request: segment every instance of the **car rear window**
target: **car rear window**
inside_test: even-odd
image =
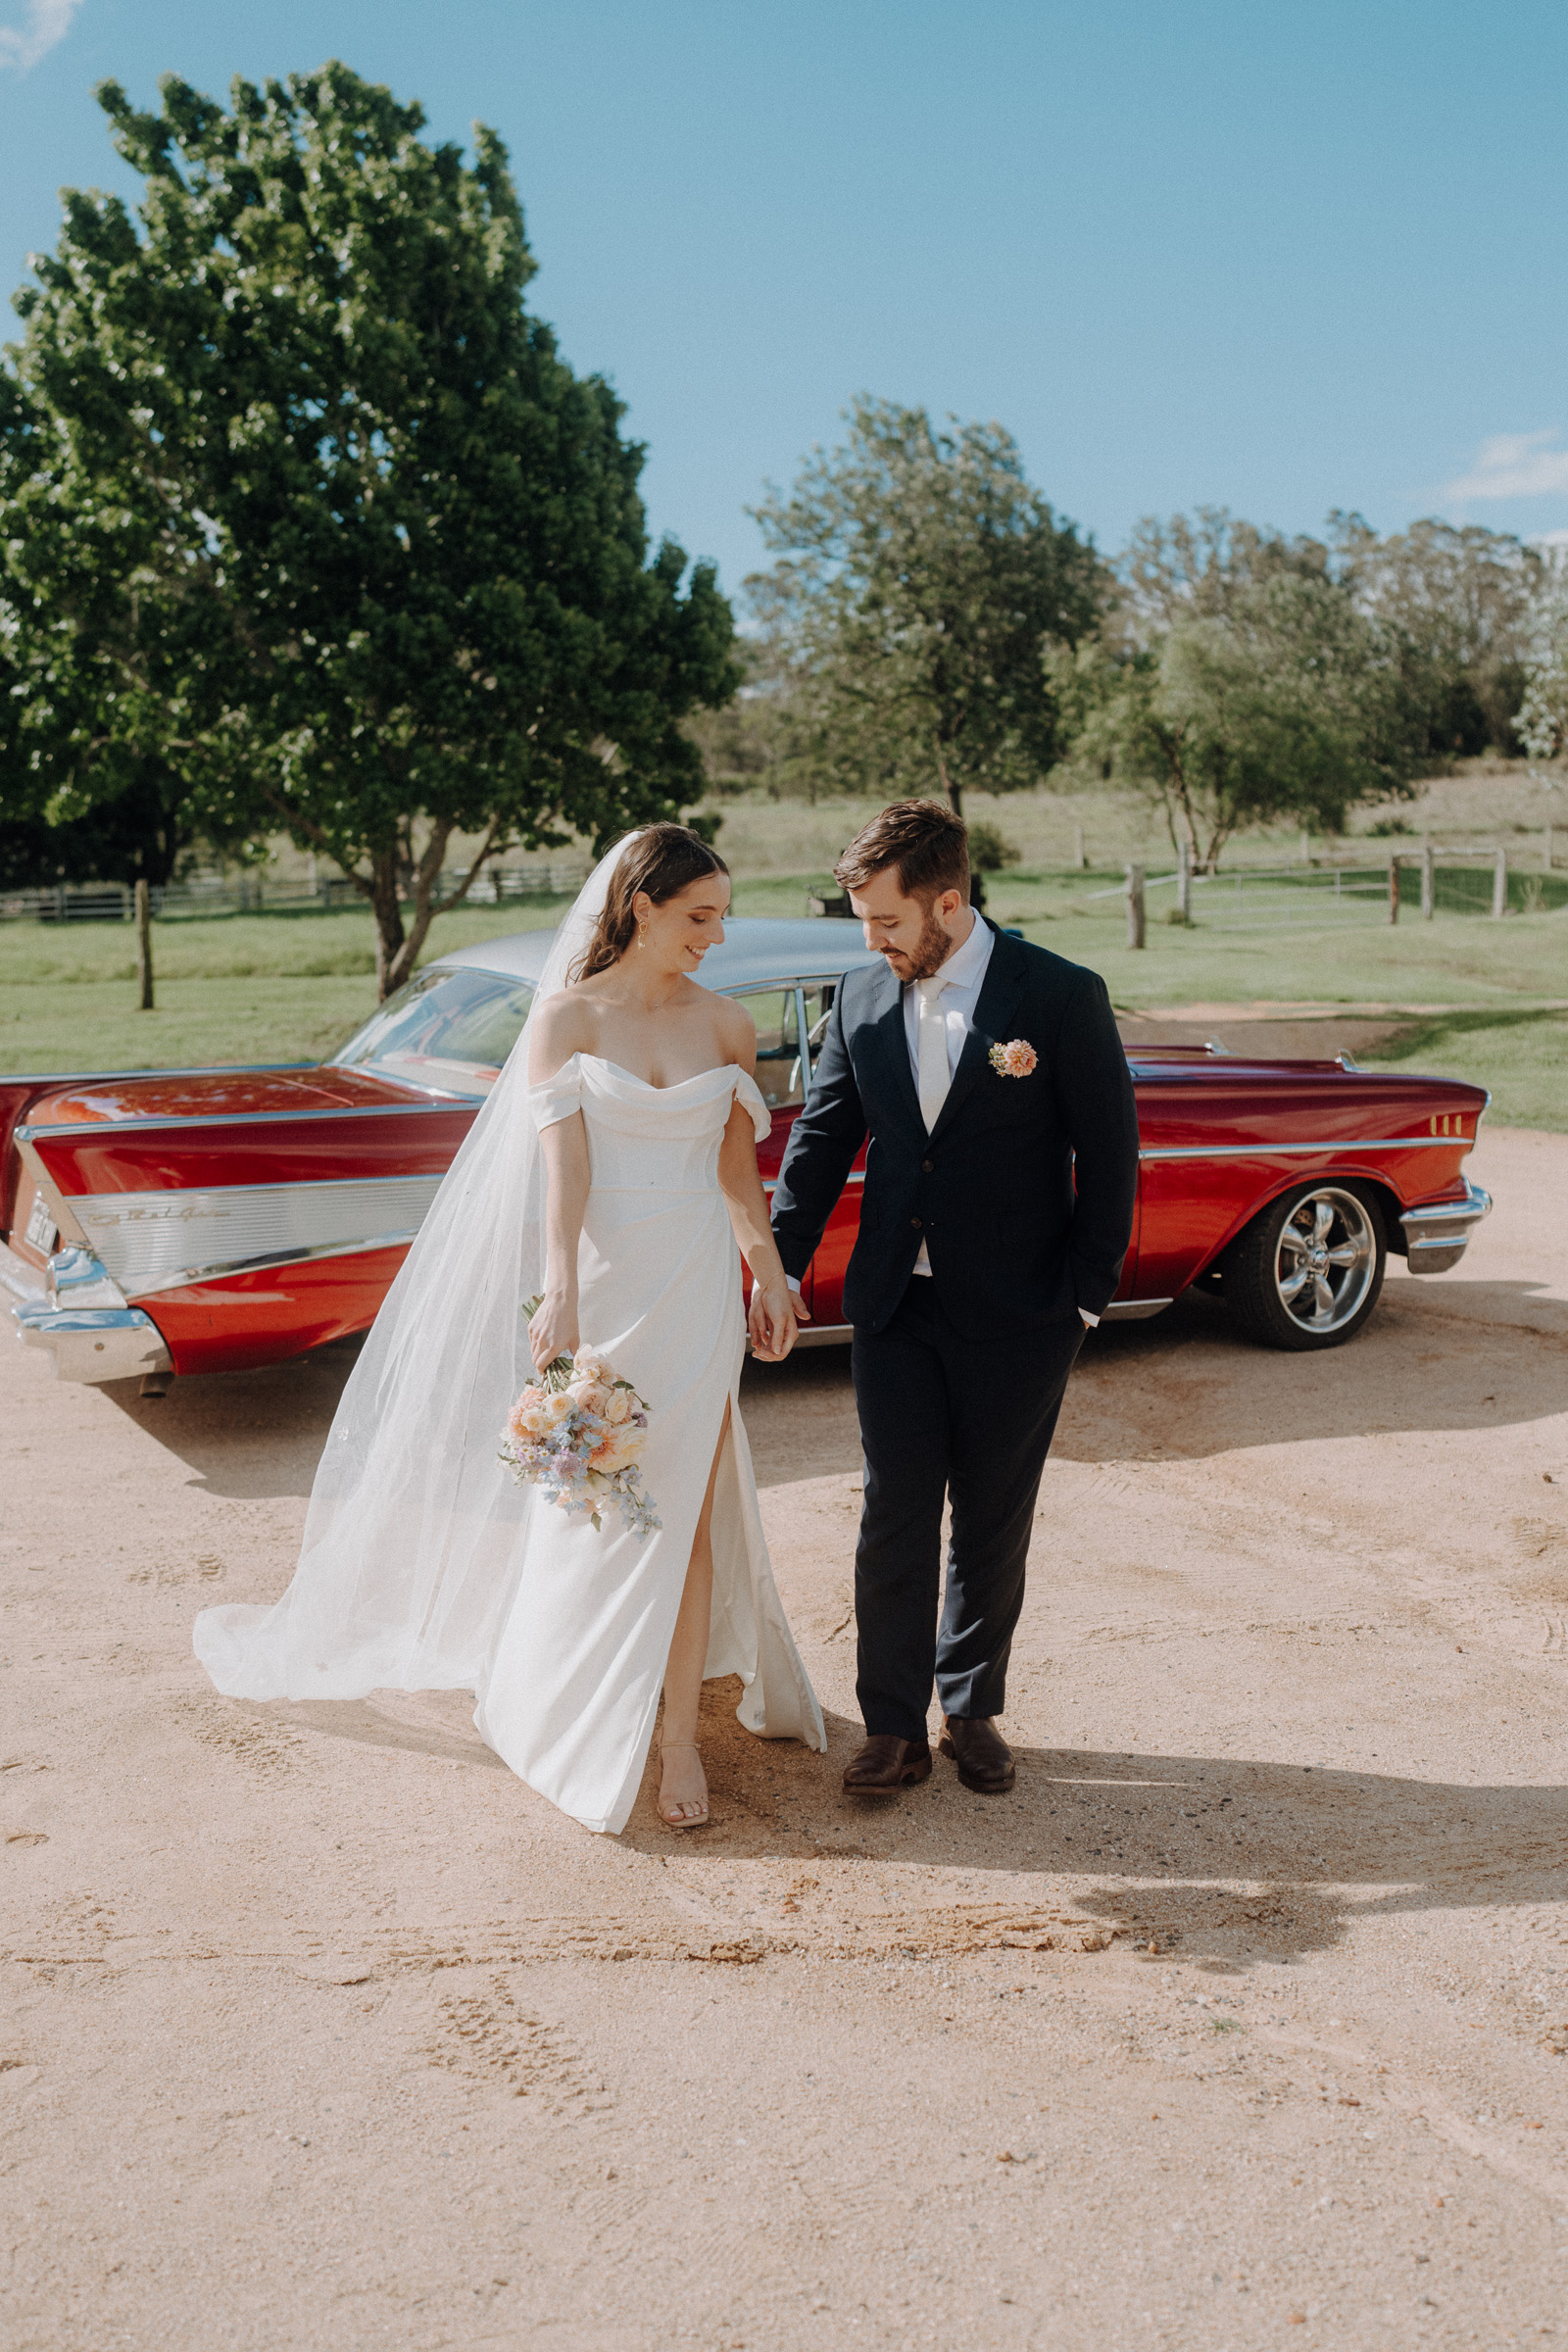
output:
[[[330,1060],[338,1066],[372,1066],[392,1078],[440,1092],[483,1097],[489,1090],[522,1029],[535,992],[527,982],[479,970],[432,968],[422,972],[390,998]]]

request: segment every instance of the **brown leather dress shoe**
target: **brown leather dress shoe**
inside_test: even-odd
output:
[[[911,1741],[890,1735],[870,1735],[844,1773],[843,1787],[846,1792],[859,1794],[890,1794],[928,1779],[932,1770],[931,1748],[925,1740]]]
[[[939,1751],[956,1761],[962,1786],[980,1793],[1001,1793],[1014,1787],[1016,1766],[1010,1749],[996,1729],[993,1719],[945,1719]]]

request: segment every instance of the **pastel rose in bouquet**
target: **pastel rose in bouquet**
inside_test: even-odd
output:
[[[599,1531],[604,1507],[615,1502],[627,1531],[646,1536],[662,1527],[652,1500],[642,1488],[639,1464],[649,1421],[649,1406],[598,1350],[581,1346],[574,1356],[561,1355],[524,1387],[509,1414],[499,1458],[511,1468],[518,1484],[539,1484],[548,1499],[572,1514],[585,1513]],[[542,1301],[536,1296],[521,1310],[530,1319]]]

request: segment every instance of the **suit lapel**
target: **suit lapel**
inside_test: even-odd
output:
[[[921,1136],[925,1133],[916,1085],[911,1067],[904,1017],[903,988],[886,964],[876,979],[873,998],[863,1024],[873,1044],[873,1051],[880,1055],[895,1100],[912,1120]]]
[[[991,1048],[1004,1033],[1012,1016],[1022,983],[1025,961],[1013,942],[998,931],[976,1006],[972,1024],[946,1099],[930,1138],[934,1142],[944,1133],[985,1072]],[[918,1116],[918,1095],[914,1102]]]

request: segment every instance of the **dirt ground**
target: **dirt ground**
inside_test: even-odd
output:
[[[1396,1271],[1363,1339],[1313,1360],[1254,1351],[1205,1299],[1092,1339],[1045,1482],[1006,1726],[1020,1757],[1014,1795],[967,1796],[950,1767],[889,1810],[842,1799],[837,1774],[856,1740],[850,1590],[858,1455],[847,1365],[837,1349],[748,1372],[745,1397],[780,1583],[829,1716],[830,1757],[752,1742],[733,1722],[734,1685],[709,1689],[715,1826],[688,1838],[660,1832],[645,1797],[620,1839],[587,1837],[515,1781],[476,1740],[460,1697],[267,1708],[220,1699],[189,1654],[196,1608],[282,1589],[344,1361],[176,1385],[166,1400],[55,1385],[39,1357],[3,1346],[0,2129],[6,2352],[561,2346],[564,2352],[782,2352],[961,2345],[1078,2352],[1533,2343],[1568,2334],[1568,1138],[1493,1131],[1470,1163],[1499,1204],[1458,1271],[1419,1283]]]

